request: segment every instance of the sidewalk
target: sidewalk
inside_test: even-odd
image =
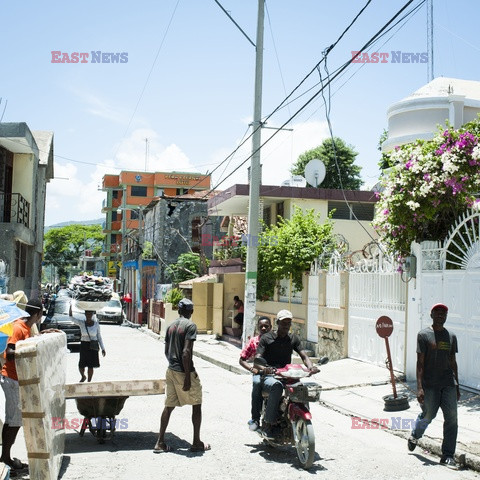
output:
[[[321,372],[315,377],[323,387],[321,402],[327,407],[352,417],[352,428],[379,428],[379,423],[386,425],[390,433],[405,438],[405,449],[408,453],[406,441],[410,434],[411,427],[420,411],[420,407],[413,392],[416,388],[416,383],[409,383],[407,388],[399,382],[397,386],[397,393],[408,395],[410,406],[408,410],[397,412],[385,412],[383,397],[392,394],[389,371],[385,368],[350,359],[343,359],[321,366]],[[458,419],[459,429],[457,443],[456,459],[458,463],[480,472],[480,395],[463,390],[458,407]],[[238,364],[240,349],[228,343],[216,340],[212,335],[198,335],[194,350],[194,355],[234,373],[250,375]],[[418,447],[441,456],[441,446],[443,435],[443,415],[441,410],[428,428]],[[157,338],[159,336],[144,328],[140,329]]]

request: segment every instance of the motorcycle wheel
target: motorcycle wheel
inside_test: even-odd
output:
[[[296,420],[294,425],[295,433],[295,444],[298,458],[303,469],[307,469],[311,467],[313,463],[315,451],[315,437],[313,427],[310,420],[300,418]]]

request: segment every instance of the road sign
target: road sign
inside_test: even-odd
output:
[[[379,317],[376,323],[376,330],[378,335],[382,338],[386,338],[388,337],[392,334],[393,330],[393,321],[387,316],[383,316]]]

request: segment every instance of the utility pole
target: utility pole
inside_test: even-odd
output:
[[[255,328],[256,306],[257,278],[258,249],[260,201],[261,169],[260,160],[261,130],[262,87],[263,69],[263,43],[264,21],[264,6],[265,0],[258,0],[257,32],[256,41],[256,58],[253,126],[252,145],[252,154],[250,170],[248,219],[248,236],[246,270],[245,277],[244,312],[243,341],[244,345],[248,338],[253,336]]]
[[[83,272],[86,273],[86,232],[84,232],[83,252]]]
[[[139,321],[140,325],[143,321],[143,295],[142,291],[143,275],[143,239],[144,235],[143,222],[143,206],[140,206],[139,211],[139,248],[140,254],[138,260],[138,271],[137,288],[138,294],[137,305]]]
[[[125,185],[122,191],[122,205],[121,209],[122,219],[121,231],[122,235],[121,250],[121,290],[125,295],[125,291],[124,291],[126,283],[125,280],[125,270],[124,265],[125,261],[126,239],[126,194],[127,190]]]

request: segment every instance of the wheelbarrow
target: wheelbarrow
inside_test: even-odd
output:
[[[116,422],[115,418],[121,411],[128,396],[114,396],[90,397],[79,397],[75,399],[78,411],[84,417],[79,434],[83,436],[87,428],[97,440],[102,445],[107,437],[109,431],[109,437],[113,438],[116,428]]]

